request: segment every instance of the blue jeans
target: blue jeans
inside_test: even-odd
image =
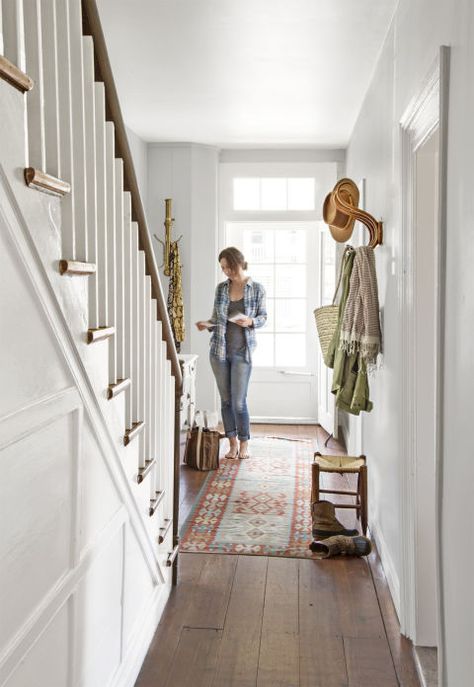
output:
[[[225,361],[221,361],[211,354],[210,359],[211,366],[216,380],[221,400],[221,410],[225,433],[228,438],[238,436],[239,440],[244,441],[250,439],[249,416],[247,402],[247,391],[252,368],[252,364],[245,360],[245,351],[239,352],[228,355]]]

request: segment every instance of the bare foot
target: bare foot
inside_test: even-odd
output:
[[[247,459],[251,456],[249,456],[248,447],[248,441],[240,441],[239,453],[238,454],[239,459]]]
[[[237,440],[234,438],[229,438],[229,449],[227,453],[225,454],[225,458],[229,459],[233,459],[237,458],[239,453],[238,448]]]

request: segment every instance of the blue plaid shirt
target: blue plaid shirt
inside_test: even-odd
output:
[[[266,323],[267,317],[264,286],[259,283],[253,282],[250,277],[244,287],[244,309],[245,315],[253,320],[253,326],[244,328],[246,343],[246,361],[251,362],[251,354],[256,346],[256,335],[255,330]],[[226,361],[226,336],[228,312],[230,300],[229,291],[230,279],[217,284],[215,295],[213,312],[211,320],[215,325],[212,331],[210,354],[222,361]]]

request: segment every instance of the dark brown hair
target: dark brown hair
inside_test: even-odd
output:
[[[241,251],[234,247],[228,247],[221,251],[218,257],[219,263],[224,257],[229,267],[233,272],[237,271],[238,267],[241,266],[243,270],[247,270],[248,265]]]

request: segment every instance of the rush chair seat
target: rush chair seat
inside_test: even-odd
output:
[[[312,464],[312,485],[311,502],[312,504],[320,500],[320,494],[333,494],[355,496],[355,501],[351,504],[334,503],[335,508],[350,508],[356,510],[357,516],[360,520],[363,533],[366,536],[367,528],[367,468],[365,455],[355,456],[345,456],[326,455],[316,452],[314,455],[314,461]],[[346,490],[326,489],[320,488],[320,472],[344,474],[349,473],[357,474],[357,491]]]

